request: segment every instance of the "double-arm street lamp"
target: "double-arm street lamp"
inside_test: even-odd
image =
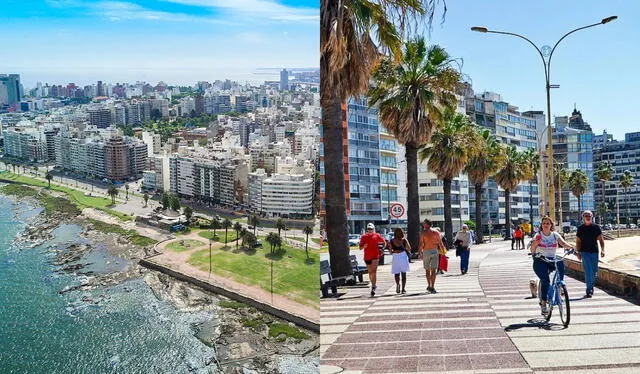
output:
[[[577,28],[566,33],[557,41],[553,47],[545,45],[540,48],[534,43],[526,37],[519,34],[508,32],[490,30],[485,27],[472,27],[471,30],[476,32],[502,34],[514,36],[523,39],[533,46],[539,54],[544,65],[547,111],[547,140],[548,142],[546,151],[547,153],[547,179],[549,188],[548,195],[549,216],[555,218],[555,195],[553,163],[553,142],[551,126],[552,126],[551,117],[550,92],[550,88],[559,88],[559,85],[554,85],[550,84],[550,73],[551,59],[554,52],[559,43],[569,35],[580,30],[596,26],[605,24],[617,19],[617,16],[611,16],[601,20],[600,22]]]

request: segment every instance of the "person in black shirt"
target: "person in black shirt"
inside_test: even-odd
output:
[[[583,269],[585,275],[586,291],[585,297],[590,298],[592,297],[598,269],[598,241],[600,244],[600,256],[604,258],[604,241],[601,229],[597,224],[593,223],[593,213],[587,209],[583,214],[584,223],[578,227],[576,238],[576,253],[582,261]]]

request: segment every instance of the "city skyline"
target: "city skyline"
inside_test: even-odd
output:
[[[444,22],[441,23],[442,10],[437,10],[429,40],[444,47],[452,57],[463,59],[462,72],[468,75],[476,91],[491,91],[500,94],[504,100],[518,107],[520,111],[541,110],[546,111],[544,72],[539,55],[527,42],[512,36],[480,33],[471,31],[472,26],[484,26],[491,30],[504,31],[522,34],[540,47],[547,45],[553,46],[562,35],[578,27],[598,22],[605,17],[617,15],[618,19],[608,24],[576,32],[562,41],[554,53],[551,68],[551,83],[561,87],[551,91],[551,116],[568,116],[576,106],[597,135],[605,129],[617,139],[623,139],[625,132],[637,127],[622,97],[632,97],[640,81],[634,70],[640,61],[640,48],[634,39],[640,32],[640,27],[635,21],[640,14],[640,4],[628,1],[612,1],[604,3],[595,1],[570,1],[556,2],[545,0],[537,3],[504,1],[480,2],[467,1],[448,3]]]
[[[317,66],[319,61],[318,3],[306,1],[286,1],[256,0],[248,2],[189,0],[143,1],[117,1],[44,0],[32,1],[29,7],[15,0],[7,0],[0,12],[0,33],[7,35],[20,35],[20,38],[6,38],[5,50],[13,52],[0,61],[0,70],[20,73],[24,86],[35,86],[37,81],[74,82],[84,84],[99,80],[110,82],[144,80],[154,83],[161,80],[174,84],[190,84],[199,80],[230,79],[240,81],[257,82],[266,78],[253,72],[263,67],[284,68]]]

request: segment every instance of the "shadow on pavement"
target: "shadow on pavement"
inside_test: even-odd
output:
[[[561,330],[566,328],[561,324],[550,323],[543,318],[534,318],[536,319],[531,319],[526,322],[528,323],[514,324],[508,325],[503,329],[507,332],[518,330],[524,328],[535,328],[548,330],[552,331],[553,330]]]

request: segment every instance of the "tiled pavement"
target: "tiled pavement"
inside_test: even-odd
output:
[[[563,329],[557,316],[553,316],[550,324],[542,322],[536,300],[529,298],[529,279],[536,278],[531,269],[531,259],[522,251],[509,251],[505,241],[476,247],[472,252],[470,272],[460,276],[458,260],[450,253],[450,273],[438,276],[436,283],[437,294],[427,294],[424,272],[419,262],[412,263],[412,272],[408,274],[407,295],[396,295],[389,264],[379,268],[378,293],[375,298],[369,298],[369,288],[347,288],[339,299],[325,299],[321,301],[321,373],[413,373],[417,372],[488,373],[574,372],[579,373],[640,373],[640,307],[598,290],[592,299],[581,299],[585,284],[567,278],[568,291],[572,298],[572,322],[568,329]]]

